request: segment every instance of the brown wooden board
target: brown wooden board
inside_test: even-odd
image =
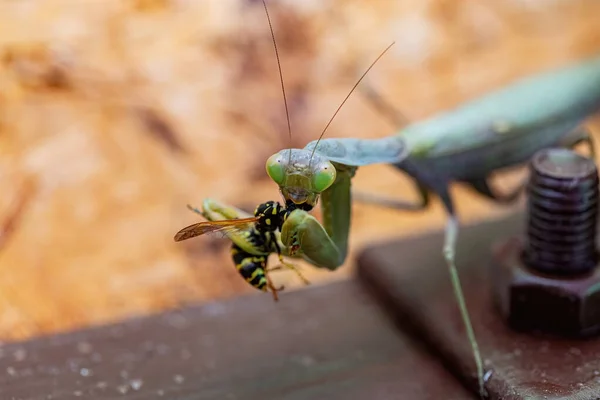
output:
[[[460,400],[473,398],[444,367],[419,344],[400,332],[361,285],[352,280],[281,294],[280,302],[275,305],[270,295],[247,296],[227,301],[212,303],[162,315],[132,320],[119,324],[7,345],[1,348],[0,367],[0,399],[177,399],[214,400],[241,399],[247,400],[360,399],[431,399]]]
[[[519,399],[548,399],[591,400],[600,399],[600,339],[582,340],[569,340],[516,332],[508,328],[496,309],[491,294],[492,282],[488,279],[492,244],[522,231],[524,224],[523,215],[519,214],[508,218],[461,228],[458,243],[457,264],[474,328],[487,369],[493,369],[487,386],[492,399],[514,400]],[[433,350],[441,354],[443,361],[476,391],[477,385],[474,363],[452,291],[447,268],[442,255],[443,232],[437,232],[410,239],[386,243],[368,248],[359,258],[359,274],[397,316],[413,322],[413,327],[420,336],[428,341]]]

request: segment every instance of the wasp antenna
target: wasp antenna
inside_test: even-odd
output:
[[[285,108],[287,121],[290,144],[290,149],[289,153],[290,161],[291,163],[291,157],[292,151],[291,147],[292,141],[292,134],[289,113],[286,96],[284,83],[280,59],[277,46],[273,28],[265,0],[262,0],[269,25],[272,39],[276,57],[280,79]]]
[[[316,149],[320,141],[323,137],[326,131],[336,116],[350,96],[363,79],[372,68],[379,60],[396,42],[392,42],[371,64],[358,80],[345,98],[335,112],[325,127],[318,139],[314,147],[309,160],[309,164],[311,162]]]

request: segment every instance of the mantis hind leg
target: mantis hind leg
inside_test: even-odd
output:
[[[590,158],[596,161],[596,153],[593,139],[591,133],[589,129],[584,127],[576,129],[573,134],[567,136],[560,144],[566,147],[572,148],[582,143],[586,144],[588,148]]]
[[[596,153],[594,144],[594,140],[593,140],[591,135],[589,131],[587,131],[588,133],[587,137],[586,137],[580,140],[584,142],[588,145],[588,146],[590,154],[590,158],[593,160],[596,160]]]
[[[482,178],[468,181],[467,184],[478,193],[490,199],[502,204],[509,204],[517,200],[528,184],[529,178],[527,177],[508,193],[500,193],[492,188],[487,176]],[[596,159],[596,155],[594,143],[592,136],[589,130],[585,128],[578,128],[557,144],[569,148],[573,148],[578,145],[584,143],[587,145],[590,157],[594,160]]]
[[[455,261],[456,248],[459,230],[459,224],[448,188],[448,182],[437,181],[432,188],[439,196],[448,214],[448,219],[445,228],[443,248],[443,253],[449,272],[454,293],[472,351],[475,363],[478,378],[480,395],[485,398],[484,378],[483,363],[466,304]],[[400,210],[421,210],[427,207],[429,203],[429,192],[426,187],[417,182],[417,187],[421,196],[421,202],[413,204],[402,201],[384,198],[372,195],[362,195],[360,200]]]
[[[488,178],[483,178],[479,179],[473,180],[466,182],[470,187],[478,193],[490,199],[502,204],[508,204],[512,203],[518,199],[520,195],[524,190],[528,182],[528,178],[526,178],[515,187],[514,189],[507,193],[500,193],[493,189],[490,185]]]
[[[466,303],[457,268],[456,269],[455,258],[459,227],[458,219],[455,213],[452,200],[449,193],[447,184],[444,188],[440,187],[436,191],[439,195],[448,213],[448,219],[446,223],[443,248],[443,253],[449,272],[454,293],[472,351],[475,363],[478,379],[480,395],[483,399],[486,395],[484,376],[483,364],[479,348],[472,325]]]

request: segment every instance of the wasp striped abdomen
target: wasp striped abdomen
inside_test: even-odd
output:
[[[231,252],[234,263],[237,270],[248,283],[254,287],[262,291],[267,291],[268,283],[265,272],[267,264],[267,255],[254,255],[245,251],[235,244],[232,244]]]

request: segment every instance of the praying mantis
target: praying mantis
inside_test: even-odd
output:
[[[292,256],[299,255],[315,266],[334,270],[343,264],[347,254],[352,209],[351,180],[359,167],[375,164],[389,164],[411,176],[420,195],[420,202],[414,203],[374,196],[362,196],[362,200],[400,210],[419,211],[428,207],[431,193],[438,195],[448,215],[442,252],[448,266],[453,288],[474,356],[481,394],[485,395],[483,365],[464,298],[454,259],[459,225],[449,187],[452,182],[464,182],[481,195],[499,203],[510,203],[517,199],[527,181],[521,183],[509,193],[501,194],[494,190],[489,181],[490,174],[500,169],[520,164],[530,159],[538,150],[553,146],[573,147],[583,141],[589,145],[591,156],[595,157],[591,135],[581,124],[591,115],[600,109],[600,55],[579,64],[526,78],[453,109],[405,127],[393,135],[379,139],[364,139],[348,138],[322,139],[328,125],[319,138],[307,144],[304,149],[284,149],[273,155],[266,162],[266,173],[279,187],[286,204],[315,206],[320,196],[323,224],[303,209],[294,209],[281,228],[281,240]]]
[[[286,204],[314,206],[320,197],[323,223],[302,209],[293,210],[281,228],[281,240],[293,256],[299,255],[315,266],[335,270],[344,263],[347,253],[352,208],[351,181],[358,167],[376,164],[389,164],[413,178],[421,198],[420,202],[413,203],[370,195],[362,195],[360,200],[400,210],[419,211],[428,207],[431,193],[439,196],[448,215],[442,252],[449,269],[453,288],[475,359],[481,393],[484,397],[483,367],[454,261],[459,225],[449,187],[452,182],[463,182],[483,196],[499,203],[507,204],[515,201],[525,186],[526,180],[509,193],[502,194],[495,191],[489,181],[490,174],[500,169],[517,165],[527,161],[540,149],[554,146],[573,147],[583,142],[588,144],[591,156],[596,158],[590,132],[581,125],[589,116],[600,110],[600,55],[575,65],[526,78],[448,111],[405,127],[393,135],[379,139],[336,138],[323,140],[324,131],[319,139],[310,142],[302,149],[284,149],[268,158],[266,165],[267,174],[278,186]]]
[[[266,160],[266,173],[278,186],[286,206],[293,209],[281,226],[280,239],[285,256],[302,258],[316,267],[335,270],[345,263],[348,249],[352,204],[351,181],[359,167],[377,164],[388,164],[412,177],[421,200],[414,203],[371,195],[361,195],[359,200],[399,210],[420,211],[428,208],[432,193],[440,198],[447,214],[442,252],[448,268],[454,292],[474,357],[481,397],[485,396],[483,364],[464,298],[454,258],[459,231],[459,222],[449,190],[451,183],[458,182],[466,184],[479,194],[495,202],[507,204],[516,200],[526,184],[526,180],[509,193],[499,193],[490,185],[489,177],[495,171],[527,162],[538,150],[554,146],[573,147],[582,142],[589,145],[591,156],[595,155],[590,132],[581,125],[587,118],[600,109],[600,55],[577,64],[521,79],[508,86],[421,121],[407,125],[392,135],[378,139],[339,138],[327,139],[322,137],[340,108],[336,111],[318,139],[310,142],[302,149],[283,149]],[[263,0],[276,52],[290,136],[289,115],[275,38],[266,6]],[[309,213],[321,198],[322,223]],[[215,207],[229,207],[214,202]],[[365,72],[352,90],[361,82]]]

